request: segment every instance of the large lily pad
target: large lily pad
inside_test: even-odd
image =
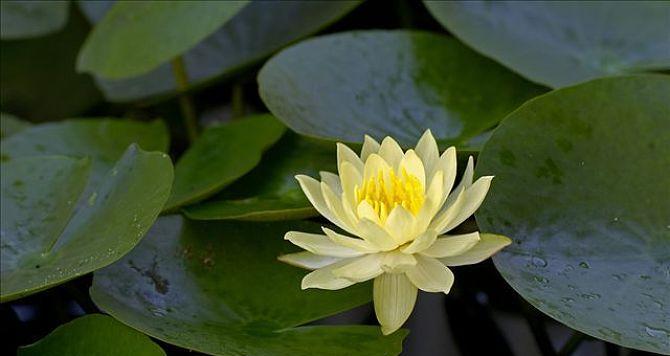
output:
[[[2,231],[0,248],[2,268],[0,288],[0,300],[4,302],[28,295],[64,282],[112,263],[131,250],[149,228],[159,213],[169,194],[172,181],[172,166],[169,157],[162,153],[141,151],[133,144],[91,194],[80,196],[87,184],[88,159],[79,160],[63,157],[45,156],[18,158],[2,163],[2,206],[1,219]],[[79,199],[84,202],[75,208],[75,204]]]
[[[176,164],[175,173],[175,181],[171,196],[166,205],[165,209],[170,210],[205,198],[214,194],[224,187],[253,169],[260,162],[262,153],[279,139],[286,128],[271,115],[262,114],[231,123],[208,128],[184,154]]]
[[[525,104],[503,121],[479,155],[477,175],[496,175],[489,195],[476,216],[481,230],[500,233],[514,238],[515,243],[493,257],[496,267],[512,287],[537,308],[574,329],[623,346],[667,354],[670,348],[670,176],[667,171],[670,166],[670,76],[645,75],[597,80],[555,91]]]
[[[122,260],[107,268],[96,272],[90,294],[97,305],[120,321],[149,335],[181,347],[216,355],[294,356],[299,355],[395,355],[401,351],[400,344],[407,332],[401,331],[385,338],[376,326],[298,326],[307,322],[368,302],[372,292],[369,284],[360,284],[340,291],[300,290],[300,280],[305,271],[277,262],[277,255],[295,250],[281,238],[284,233],[292,229],[317,231],[315,224],[303,222],[281,223],[209,222],[190,222],[176,215],[160,218],[141,244]]]
[[[318,215],[303,193],[294,177],[299,174],[318,176],[320,171],[336,172],[336,159],[335,144],[307,138],[290,133],[284,136],[263,158],[258,167],[228,187],[218,195],[205,202],[185,208],[185,213],[189,218],[199,220],[225,220],[229,219],[250,220],[282,220],[303,218]]]
[[[533,85],[494,62],[479,55],[452,38],[427,32],[405,31],[357,31],[326,36],[302,42],[283,51],[268,61],[258,76],[261,97],[272,113],[297,132],[307,135],[360,143],[365,133],[379,139],[389,134],[405,145],[414,144],[424,131],[430,127],[437,138],[456,143],[460,143],[495,125],[505,115],[529,98],[542,92],[542,88]]]
[[[118,1],[97,25],[87,39],[79,55],[77,66],[78,70],[94,73],[106,78],[118,79],[143,74],[176,57],[187,51],[216,30],[238,12],[248,2],[245,0],[231,0],[227,1],[164,1],[146,2]]]
[[[497,60],[531,80],[553,87],[560,87],[599,77],[628,73],[636,71],[670,68],[670,3],[662,1],[596,1],[582,2],[560,1],[425,1],[426,6],[439,22],[466,43],[478,51]]]
[[[146,356],[157,356],[166,355],[163,350],[146,336],[116,321],[111,317],[98,314],[91,314],[79,318],[60,326],[48,335],[34,344],[20,348],[18,352],[20,356],[52,356],[75,355],[114,356],[121,355]]]
[[[251,2],[219,29],[184,55],[184,59],[191,86],[200,86],[223,76],[227,76],[234,72],[259,61],[290,43],[315,32],[335,21],[356,7],[361,1],[257,1]],[[176,87],[170,66],[164,65],[142,76],[120,80],[97,79],[98,84],[108,100],[117,102],[144,99],[149,97],[173,94]],[[109,1],[79,1],[80,6],[92,21],[97,21],[109,5]]]
[[[3,0],[0,4],[0,36],[1,40],[17,39],[42,36],[60,29],[66,24],[67,20],[69,1],[27,1]]]
[[[29,122],[21,119],[13,115],[4,112],[0,112],[0,138],[5,138],[13,135],[23,130],[33,125]]]

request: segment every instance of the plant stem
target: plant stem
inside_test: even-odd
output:
[[[186,92],[188,88],[188,77],[183,60],[182,56],[179,56],[172,60],[172,64],[173,74],[175,78],[179,95],[179,102],[185,126],[186,126],[188,138],[192,144],[198,136],[198,127],[197,118],[194,106],[190,97]]]
[[[239,119],[245,115],[244,98],[244,94],[242,85],[240,83],[236,83],[232,89],[232,119]]]
[[[581,343],[583,341],[587,339],[586,335],[578,331],[574,331],[571,337],[566,342],[558,353],[558,356],[568,356],[573,354],[577,349]]]

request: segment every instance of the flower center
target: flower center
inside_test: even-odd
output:
[[[376,176],[371,177],[363,183],[362,187],[356,186],[355,191],[358,203],[365,201],[371,205],[382,222],[386,220],[389,214],[395,207],[400,205],[416,216],[425,201],[424,188],[420,180],[413,175],[409,174],[403,169],[399,177],[392,171],[385,177],[384,173],[380,170]]]

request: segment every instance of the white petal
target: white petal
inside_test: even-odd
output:
[[[389,215],[385,223],[384,229],[394,238],[398,245],[401,245],[415,238],[416,237],[414,220],[414,216],[403,207],[399,205],[394,208]]]
[[[358,238],[354,238],[343,235],[324,227],[321,228],[327,236],[335,243],[358,251],[364,253],[372,253],[380,250],[368,242],[364,240]]]
[[[382,251],[388,251],[396,248],[399,244],[387,231],[371,220],[365,219],[361,219],[356,227],[360,234],[360,237]]]
[[[365,135],[364,142],[362,147],[361,154],[360,156],[362,161],[365,162],[369,156],[369,155],[374,153],[378,153],[379,149],[380,149],[380,145],[376,140],[371,137],[367,135]]]
[[[430,180],[436,167],[437,162],[439,158],[439,152],[437,144],[430,130],[428,128],[424,133],[417,143],[415,150],[417,154],[421,159],[425,167],[426,172],[426,176],[430,182]]]
[[[445,266],[436,259],[419,255],[415,255],[418,263],[413,267],[408,269],[405,273],[409,280],[419,289],[429,292],[441,292],[448,293],[454,281],[454,274]]]
[[[363,253],[355,249],[338,244],[332,241],[328,236],[316,234],[295,231],[291,231],[285,234],[285,239],[302,248],[310,252],[320,255],[338,257],[354,257],[362,255]]]
[[[419,236],[408,245],[402,248],[401,249],[402,253],[409,254],[420,252],[430,247],[435,241],[437,237],[437,233],[433,230],[428,230]]]
[[[448,194],[453,187],[457,173],[457,159],[456,150],[453,146],[446,149],[440,157],[436,167],[435,171],[443,171],[443,188],[445,196],[443,197],[446,199]],[[444,199],[440,204],[441,205],[444,203]],[[467,172],[467,166],[466,169]]]
[[[444,264],[448,266],[458,266],[478,263],[488,258],[503,248],[511,243],[510,239],[504,236],[500,235],[482,233],[480,236],[480,241],[473,247],[462,254],[459,255],[438,259]]]
[[[399,273],[403,272],[408,268],[414,266],[417,262],[414,256],[410,254],[406,254],[402,253],[397,250],[396,250],[385,253],[381,264],[382,270],[386,273]]]
[[[349,215],[345,212],[342,201],[340,200],[340,196],[336,195],[327,183],[321,182],[322,195],[326,204],[329,209],[338,220],[345,226],[347,231],[355,232],[354,226],[354,222],[350,219]]]
[[[359,219],[368,219],[380,225],[380,221],[379,217],[372,206],[365,200],[363,200],[358,204],[357,209],[357,215]]]
[[[293,253],[279,256],[278,260],[294,266],[309,269],[316,269],[324,267],[332,264],[341,260],[341,258],[329,256],[323,256],[312,253],[308,251],[302,251],[304,252]]]
[[[337,277],[333,274],[333,270],[338,268],[350,262],[350,259],[345,259],[325,267],[313,271],[305,276],[302,280],[301,287],[303,290],[309,288],[315,288],[331,290],[338,290],[347,287],[356,283],[356,282],[346,279]]]
[[[384,255],[380,253],[374,253],[352,259],[347,263],[333,270],[333,275],[340,278],[345,278],[357,282],[363,282],[376,277],[383,273],[382,266],[382,262]]]
[[[352,149],[345,145],[341,143],[337,143],[337,153],[338,169],[341,169],[343,163],[348,162],[361,174],[363,170],[363,163],[360,158]]]
[[[457,197],[459,193],[472,185],[473,176],[474,172],[474,161],[472,156],[469,156],[465,171],[464,172],[460,182],[452,191],[449,195],[445,203],[445,206],[449,206],[453,204],[454,200],[458,198]]]
[[[451,230],[459,225],[474,213],[479,207],[484,200],[489,189],[493,176],[485,176],[480,178],[464,191],[464,196],[456,213],[449,221],[442,230],[438,230],[441,234]]]
[[[398,171],[398,175],[401,176],[403,169],[409,174],[417,178],[421,184],[424,189],[425,193],[426,179],[426,175],[424,166],[421,160],[414,150],[409,149],[401,161],[399,167]]]
[[[462,204],[465,200],[465,192],[462,187],[455,190],[449,198],[456,197],[450,202],[448,201],[435,216],[431,222],[428,229],[431,229],[437,231],[443,231],[444,227],[458,214],[459,210],[463,204]]]
[[[341,228],[347,230],[344,225],[327,206],[322,194],[320,182],[315,179],[305,175],[297,175],[295,178],[297,179],[304,193],[310,202],[321,215]]]
[[[350,162],[344,162],[340,168],[340,175],[339,175],[343,192],[343,203],[348,203],[350,204],[357,201],[356,199],[355,192],[356,187],[362,186],[362,175]],[[355,208],[355,206],[350,206],[350,208]]]
[[[430,247],[422,251],[421,254],[431,257],[438,258],[460,255],[470,249],[480,241],[479,232],[474,232],[472,233],[459,235],[445,236],[436,239]]]
[[[390,137],[385,137],[382,142],[378,154],[396,171],[404,155],[404,153],[402,149],[394,139]]]
[[[417,289],[407,278],[404,274],[390,274],[386,273],[374,279],[373,290],[374,307],[377,318],[381,326],[382,333],[386,335],[390,334],[399,329],[409,317],[414,307],[418,293]]]
[[[368,158],[365,163],[363,177],[363,182],[367,182],[371,178],[376,178],[380,172],[386,177],[388,172],[391,170],[391,167],[384,158],[377,154],[371,154]]]
[[[324,171],[320,171],[322,172],[319,172],[321,179],[321,181],[326,183],[332,189],[335,194],[340,195],[342,194],[342,189],[340,179],[338,175],[330,172]]]

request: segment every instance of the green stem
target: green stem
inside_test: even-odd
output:
[[[579,346],[587,337],[586,335],[578,331],[574,331],[571,337],[566,342],[558,353],[558,356],[567,356],[572,355],[576,351]]]
[[[177,56],[172,62],[173,74],[175,78],[179,95],[179,102],[185,126],[186,126],[188,136],[190,143],[194,142],[198,135],[198,125],[197,118],[194,106],[190,97],[186,92],[188,88],[188,77],[183,60],[182,56]]]
[[[239,119],[245,115],[244,96],[243,88],[240,83],[236,83],[232,89],[232,119]]]

